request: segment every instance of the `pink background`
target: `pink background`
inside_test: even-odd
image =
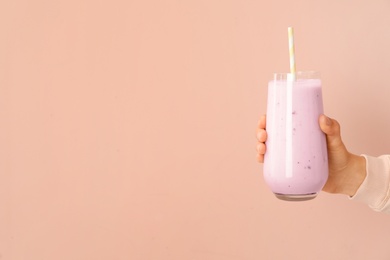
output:
[[[0,2],[0,260],[166,259],[233,260],[276,259],[390,259],[390,216],[374,212],[365,205],[350,200],[344,196],[321,193],[317,199],[302,203],[289,203],[276,200],[263,181],[261,165],[256,162],[255,128],[260,115],[266,112],[266,86],[274,71],[288,71],[287,26],[294,26],[298,70],[318,70],[322,72],[325,112],[341,123],[345,142],[352,152],[376,155],[390,152],[389,74],[390,70],[390,0],[253,1],[249,0],[232,1],[86,0],[13,0]]]

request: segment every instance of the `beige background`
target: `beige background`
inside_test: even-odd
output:
[[[232,1],[86,0],[5,0],[0,2],[0,260],[158,259],[241,260],[270,259],[390,259],[390,216],[374,212],[364,205],[342,196],[323,193],[312,202],[288,203],[276,200],[263,181],[261,165],[256,162],[255,131],[258,117],[265,112],[267,83],[274,71],[288,71],[287,26],[294,26],[298,70],[314,69],[322,72],[325,112],[341,122],[346,144],[352,152],[376,155],[390,152],[389,74],[390,70],[390,0],[253,1],[249,0]]]

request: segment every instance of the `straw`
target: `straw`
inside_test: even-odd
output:
[[[290,67],[290,72],[292,76],[292,77],[293,82],[296,78],[296,73],[295,56],[294,39],[294,32],[292,27],[288,27],[288,31],[289,49]]]
[[[286,126],[292,126],[293,124],[292,113],[293,115],[292,106],[292,95],[294,82],[296,79],[295,53],[294,46],[294,33],[292,27],[288,27],[289,52],[290,64],[290,72],[287,76],[286,101]],[[289,128],[286,128],[286,169],[286,173],[285,173],[288,178],[293,176],[292,164],[293,166],[292,145],[292,131],[287,130]]]

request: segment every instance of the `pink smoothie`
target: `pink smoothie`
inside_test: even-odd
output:
[[[328,176],[328,165],[325,134],[319,129],[318,118],[323,111],[321,79],[298,79],[294,82],[288,82],[285,80],[276,80],[269,82],[268,89],[267,120],[266,130],[268,135],[266,144],[267,148],[264,160],[264,166],[263,170],[265,181],[274,193],[298,195],[317,193],[323,188]]]

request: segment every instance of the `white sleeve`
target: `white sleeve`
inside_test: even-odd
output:
[[[367,174],[365,179],[359,188],[356,193],[351,199],[362,202],[366,204],[371,208],[376,211],[390,213],[390,155],[383,155],[379,157],[375,157],[364,155],[366,162],[366,172]]]

